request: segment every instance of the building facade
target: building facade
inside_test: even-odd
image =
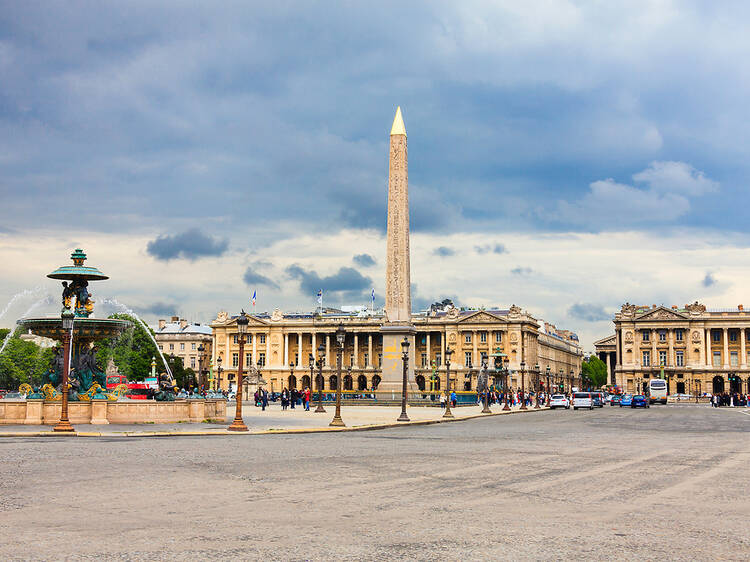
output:
[[[548,365],[550,369],[550,381],[564,383],[568,389],[580,376],[582,352],[574,335],[561,336],[515,305],[506,310],[459,310],[455,308],[412,315],[412,323],[415,329],[413,352],[414,369],[408,383],[413,390],[430,390],[430,378],[435,368],[438,379],[431,383],[444,390],[446,382],[446,349],[453,350],[450,364],[451,390],[475,390],[478,373],[483,362],[493,366],[491,354],[499,350],[508,357],[510,374],[509,385],[516,390],[522,387],[521,362],[526,363],[523,384],[527,390],[536,383],[535,370],[538,364],[542,387],[546,386]],[[244,349],[243,372],[259,373],[268,391],[280,391],[283,387],[302,389],[310,386],[310,356],[318,358],[318,350],[322,344],[324,390],[335,390],[337,377],[336,356],[338,346],[335,333],[339,324],[343,325],[346,335],[343,351],[342,386],[343,390],[369,390],[378,388],[382,380],[383,353],[382,314],[327,312],[320,314],[286,314],[276,311],[272,314],[251,314]],[[212,360],[214,380],[224,389],[236,389],[239,347],[236,317],[221,311],[211,325],[214,340]],[[250,376],[251,383],[258,377]],[[215,367],[220,364],[221,373]]]
[[[160,351],[166,356],[173,355],[182,359],[184,367],[192,369],[198,376],[199,384],[208,384],[209,365],[208,361],[212,354],[213,339],[211,327],[204,324],[192,323],[178,317],[171,317],[170,321],[159,319],[157,327],[153,328],[156,341]]]
[[[733,309],[707,309],[705,305],[696,302],[683,307],[639,306],[626,303],[614,318],[615,334],[595,342],[596,353],[607,365],[610,382],[629,392],[643,392],[651,378],[663,377],[668,381],[668,392],[693,394],[733,392],[742,393],[750,392],[750,347],[747,342],[750,335],[750,313],[741,305]]]

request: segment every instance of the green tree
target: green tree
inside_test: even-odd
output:
[[[109,318],[128,320],[133,323],[133,327],[127,330],[116,338],[105,339],[96,343],[97,349],[97,365],[101,370],[105,370],[109,359],[112,358],[120,373],[124,375],[131,381],[142,381],[146,376],[150,376],[152,358],[157,357],[157,372],[164,370],[158,368],[159,354],[153,342],[144,328],[135,318],[126,314],[113,314]]]
[[[584,378],[589,380],[594,388],[598,388],[605,385],[607,382],[607,371],[606,364],[593,354],[589,359],[582,362],[582,370]]]
[[[17,330],[0,356],[0,389],[16,390],[21,383],[41,384],[43,374],[49,369],[54,353],[52,348],[42,348],[34,343],[17,338],[21,330]],[[6,336],[10,331],[5,331]]]

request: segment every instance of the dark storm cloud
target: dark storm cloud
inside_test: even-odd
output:
[[[204,233],[195,227],[177,235],[162,235],[147,244],[147,253],[159,260],[168,261],[174,259],[187,259],[192,261],[204,257],[214,257],[223,255],[228,247],[228,240],[217,239]]]
[[[568,315],[574,318],[590,322],[596,322],[608,320],[612,319],[612,315],[608,314],[602,306],[588,303],[576,303],[569,308]]]
[[[491,252],[497,254],[502,254],[507,252],[507,251],[504,245],[498,243],[494,244],[479,246],[475,246],[475,251],[480,254],[485,254]]]
[[[456,252],[454,249],[445,246],[441,246],[433,249],[433,254],[442,257],[447,257],[454,256]]]
[[[358,265],[362,267],[370,267],[375,265],[376,263],[375,259],[371,255],[367,254],[358,254],[353,257],[353,261]]]
[[[712,286],[716,284],[717,282],[716,278],[714,277],[713,273],[709,272],[708,271],[702,281],[702,285],[707,288]]]
[[[345,267],[340,268],[338,272],[329,276],[321,277],[316,271],[307,271],[297,264],[287,267],[286,272],[292,279],[300,280],[300,287],[303,293],[312,295],[323,289],[324,293],[340,293],[346,296],[354,296],[364,292],[372,287],[372,280],[368,277],[362,275],[355,268]]]
[[[243,279],[246,284],[252,287],[260,285],[264,285],[275,289],[279,289],[279,284],[270,278],[255,271],[252,266],[247,268],[243,276]]]
[[[148,314],[161,317],[169,317],[178,315],[177,311],[178,309],[178,305],[174,303],[169,303],[158,301],[150,305],[139,307],[134,307],[135,311],[140,314]]]

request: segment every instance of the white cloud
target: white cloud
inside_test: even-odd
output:
[[[718,183],[706,177],[703,172],[684,162],[666,161],[656,161],[651,163],[647,169],[633,175],[633,179],[637,182],[647,183],[652,191],[664,193],[684,193],[685,195],[696,196],[711,192],[717,191],[719,187]]]

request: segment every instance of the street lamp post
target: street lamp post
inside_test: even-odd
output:
[[[238,431],[246,432],[248,429],[242,418],[243,361],[245,336],[249,320],[243,309],[240,315],[237,319],[237,326],[239,334],[239,352],[237,378],[236,405],[236,414],[234,420],[227,430],[231,431]]]
[[[526,365],[523,359],[520,364],[521,374],[522,393],[521,400],[522,404],[520,410],[527,410],[525,398],[525,367]]]
[[[504,389],[504,404],[503,411],[507,411],[511,410],[508,400],[508,389],[509,367],[509,358],[506,357],[503,361],[503,369]]]
[[[546,388],[546,406],[549,407],[550,405],[551,392],[550,379],[550,372],[551,370],[549,365],[547,365],[546,370],[546,377],[547,381]]]
[[[326,411],[323,406],[322,401],[322,396],[323,392],[324,382],[322,371],[325,350],[325,346],[322,342],[317,349],[318,355],[318,392],[319,390],[318,399],[318,404],[315,413],[325,413]]]
[[[198,356],[198,368],[199,378],[201,386],[206,386],[206,382],[204,379],[204,375],[202,366],[203,362],[203,354],[206,348],[205,348],[202,343],[197,346]]]
[[[310,390],[310,401],[314,400],[314,375],[315,361],[314,357],[311,352],[308,357],[308,363],[310,370],[309,388]]]
[[[410,344],[407,337],[405,337],[401,343],[403,368],[402,381],[401,415],[397,419],[397,421],[402,422],[410,421],[406,411],[407,397],[407,376],[408,368],[409,348]]]
[[[222,358],[220,355],[217,359],[217,389],[222,392],[222,384],[221,386],[222,379],[221,375],[223,371],[222,364]]]
[[[446,387],[445,391],[446,397],[446,409],[443,418],[454,418],[454,416],[451,412],[450,405],[450,358],[453,352],[449,347],[445,352],[446,376]]]
[[[330,423],[329,426],[341,427],[345,425],[341,417],[341,390],[342,366],[343,352],[346,334],[344,329],[343,324],[339,324],[336,333],[336,338],[338,343],[337,358],[337,370],[336,393],[336,407],[334,417]]]
[[[489,407],[488,397],[489,393],[489,387],[487,371],[487,367],[486,363],[482,363],[482,370],[484,374],[484,378],[485,382],[483,404],[483,409],[481,413],[487,414],[492,413],[491,409]]]
[[[540,409],[540,401],[539,397],[540,393],[540,380],[541,378],[540,367],[538,363],[534,366],[536,385],[536,399],[534,409]]]
[[[63,349],[64,357],[62,379],[62,393],[61,416],[59,422],[54,426],[53,431],[58,432],[74,432],[74,427],[69,423],[68,410],[68,383],[70,364],[70,351],[74,318],[74,313],[68,309],[64,309],[61,316],[63,335]]]

